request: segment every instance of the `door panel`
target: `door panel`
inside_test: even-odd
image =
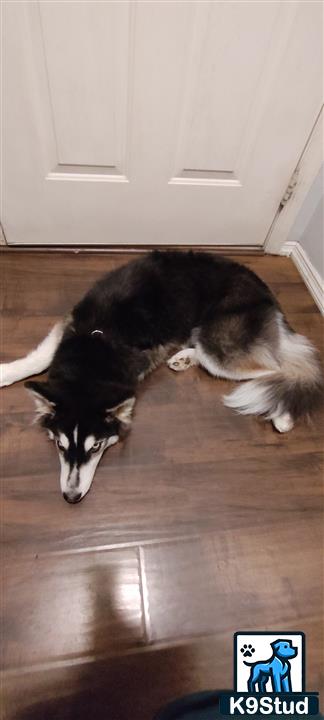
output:
[[[186,97],[183,104],[183,117],[179,134],[179,142],[182,146],[180,165],[181,171],[187,173],[199,173],[221,178],[227,174],[234,174],[240,147],[243,141],[244,134],[263,73],[279,13],[279,6],[275,3],[265,3],[247,4],[243,14],[240,3],[203,3],[197,6],[195,19],[193,24],[195,32],[190,51],[191,56],[187,65],[185,82],[187,87]]]
[[[321,3],[311,2],[158,2],[76,2],[4,2],[3,24],[4,92],[3,224],[9,244],[223,244],[262,245],[321,105]]]
[[[41,29],[44,45],[44,56],[48,78],[48,92],[51,105],[53,125],[57,144],[58,166],[66,165],[103,167],[121,172],[124,162],[124,148],[127,99],[130,5],[121,3],[66,2],[63,10],[60,2],[39,3]]]

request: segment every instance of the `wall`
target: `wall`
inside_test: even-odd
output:
[[[324,281],[324,187],[323,183],[324,177],[324,164],[323,164],[306,197],[287,239],[290,242],[299,242],[307,254],[311,262]]]

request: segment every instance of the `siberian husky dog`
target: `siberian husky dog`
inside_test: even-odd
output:
[[[37,417],[57,446],[61,467],[60,485],[64,499],[70,503],[78,503],[90,489],[96,468],[104,451],[119,440],[130,426],[138,384],[148,372],[165,361],[173,371],[181,371],[198,364],[213,376],[244,382],[223,398],[225,405],[243,414],[261,415],[272,422],[277,432],[291,431],[296,420],[311,413],[319,401],[323,384],[322,375],[316,350],[308,340],[291,329],[270,289],[249,269],[220,256],[196,252],[155,251],[111,272],[98,281],[73,310],[70,316],[56,324],[39,346],[24,358],[1,365],[2,387],[49,369],[48,378],[44,382],[30,381],[25,384],[35,400]]]

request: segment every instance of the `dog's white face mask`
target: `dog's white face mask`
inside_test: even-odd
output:
[[[119,435],[113,435],[100,441],[96,440],[94,436],[90,435],[84,439],[85,452],[86,460],[80,464],[76,462],[71,464],[67,458],[66,450],[62,448],[63,442],[68,440],[67,436],[62,434],[60,440],[56,440],[61,468],[60,481],[61,492],[65,500],[70,503],[77,503],[84,497],[89,490],[91,486],[97,466],[105,450],[112,445],[117,443],[119,439]]]
[[[60,484],[62,495],[67,502],[74,504],[80,502],[90,489],[96,469],[105,450],[118,442],[121,435],[130,427],[132,411],[135,403],[135,397],[128,398],[112,408],[105,409],[101,412],[82,416],[79,422],[73,421],[54,401],[43,395],[43,383],[28,383],[28,389],[32,393],[36,408],[36,415],[46,429],[51,440],[55,442],[59,455],[61,469]]]

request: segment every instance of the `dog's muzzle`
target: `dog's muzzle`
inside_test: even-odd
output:
[[[73,492],[69,493],[63,492],[63,497],[65,501],[71,504],[79,503],[82,498],[82,493],[77,492],[77,493]]]

